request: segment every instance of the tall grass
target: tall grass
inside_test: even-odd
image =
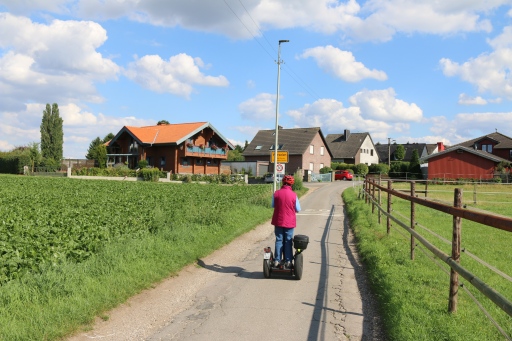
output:
[[[410,238],[408,233],[399,226],[393,227],[390,234],[386,234],[385,217],[379,226],[376,213],[371,214],[371,205],[366,205],[357,195],[353,189],[346,189],[343,194],[349,219],[356,236],[360,255],[365,265],[373,289],[379,301],[380,310],[389,340],[501,340],[505,338],[477,306],[463,288],[459,289],[458,302],[458,312],[448,313],[449,269],[441,260],[436,262],[430,252],[420,245],[416,247],[415,260],[410,260]],[[509,256],[504,253],[512,241],[512,234],[472,224],[463,220],[462,234],[463,246],[475,254],[507,273],[512,274]],[[444,238],[451,240],[452,226],[452,217],[416,205],[416,216],[419,223]],[[507,297],[512,298],[512,288],[509,282],[502,279],[468,257],[463,252],[461,263]],[[468,283],[464,286],[477,298],[508,335],[512,335],[512,319],[493,304]],[[400,220],[406,223],[409,216],[410,202],[393,198],[393,215],[400,216]],[[449,255],[451,246],[418,226],[417,231]]]

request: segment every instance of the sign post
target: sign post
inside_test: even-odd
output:
[[[279,163],[276,166],[276,173],[279,174],[285,174],[285,164]]]
[[[278,151],[277,154],[277,163],[288,163],[289,161],[288,151]],[[275,153],[273,150],[271,153],[271,163],[275,163]]]

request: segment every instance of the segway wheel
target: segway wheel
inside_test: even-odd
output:
[[[265,260],[267,259],[263,260],[263,273],[265,278],[270,278],[270,260]]]
[[[304,254],[300,253],[295,256],[294,265],[294,270],[295,278],[296,280],[300,280],[302,278],[303,270],[303,255]]]

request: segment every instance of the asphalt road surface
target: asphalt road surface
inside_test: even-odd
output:
[[[298,214],[295,234],[309,235],[309,244],[304,253],[304,267],[302,280],[296,280],[287,275],[272,273],[271,278],[265,279],[263,275],[263,248],[267,246],[274,248],[273,226],[269,222],[260,226],[195,264],[185,268],[177,277],[172,277],[132,298],[118,308],[106,313],[108,319],[98,319],[91,329],[71,337],[68,341],[99,340],[223,340],[382,340],[380,322],[355,249],[352,235],[345,217],[341,194],[344,189],[353,186],[352,182],[304,184],[311,189],[301,200],[302,211]]]

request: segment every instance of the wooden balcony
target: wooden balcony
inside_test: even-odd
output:
[[[214,149],[210,147],[206,147],[202,148],[198,146],[188,146],[186,147],[185,148],[185,156],[198,157],[210,158],[227,159],[227,150],[220,148]]]

